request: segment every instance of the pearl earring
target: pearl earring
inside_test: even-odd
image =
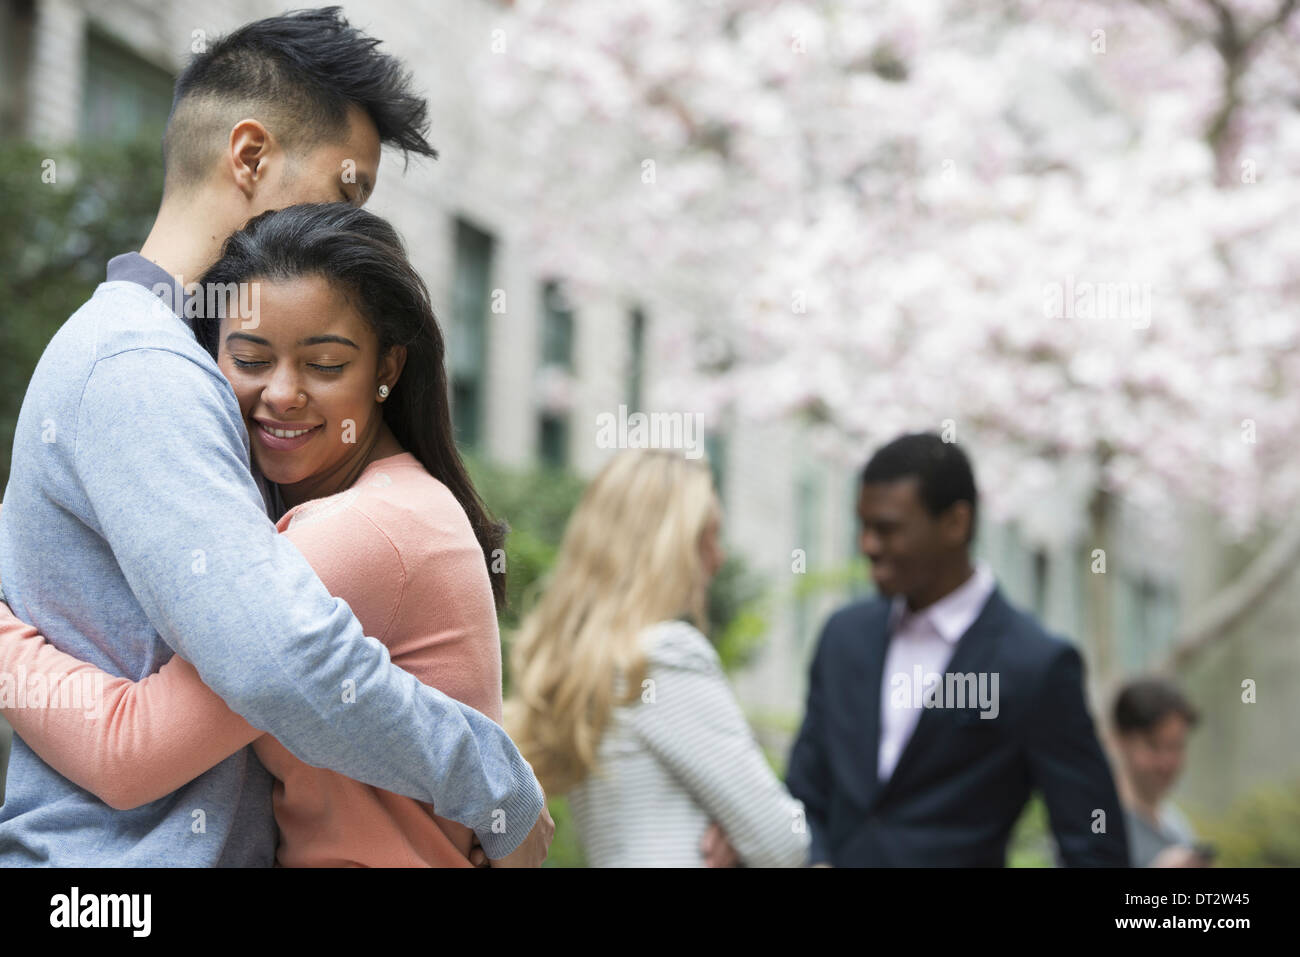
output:
[[[381,384],[378,389],[378,395],[381,402],[388,397],[390,390],[386,384]]]

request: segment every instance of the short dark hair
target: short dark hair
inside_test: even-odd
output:
[[[955,443],[945,441],[936,433],[912,433],[896,438],[875,452],[862,470],[861,484],[892,482],[910,478],[918,479],[920,499],[930,516],[937,516],[959,501],[968,502],[971,508],[971,524],[968,542],[973,539],[976,525],[978,499],[972,467],[964,451]]]
[[[1180,714],[1190,726],[1195,726],[1199,720],[1199,714],[1179,689],[1170,681],[1160,678],[1141,678],[1129,682],[1117,693],[1112,714],[1115,729],[1122,734],[1145,731],[1149,731],[1171,714]]]
[[[273,133],[288,148],[309,147],[346,131],[348,109],[355,104],[375,123],[381,143],[400,148],[408,160],[411,153],[436,158],[438,154],[426,139],[429,125],[427,100],[412,91],[410,75],[395,57],[376,51],[379,41],[351,27],[337,6],[297,11],[249,23],[210,43],[204,51],[196,54],[177,80],[163,145],[167,187],[186,186],[201,181],[224,142],[220,138],[251,104],[267,114]]]

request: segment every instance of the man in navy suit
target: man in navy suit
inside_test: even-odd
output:
[[[902,436],[879,450],[863,470],[858,506],[862,543],[879,596],[842,607],[826,623],[812,662],[805,719],[791,753],[787,777],[788,790],[804,803],[812,838],[811,863],[839,866],[1004,866],[1010,833],[1034,789],[1042,792],[1062,862],[1070,866],[1127,866],[1126,833],[1115,786],[1085,703],[1082,659],[1073,645],[1048,634],[1032,617],[1007,603],[986,566],[972,564],[969,552],[976,521],[977,495],[970,463],[960,448],[929,433]]]

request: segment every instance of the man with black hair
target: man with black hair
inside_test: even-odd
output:
[[[1010,834],[1034,788],[1042,791],[1062,861],[1071,866],[1126,866],[1126,835],[1115,787],[1085,703],[1082,658],[1071,644],[1049,635],[1034,619],[1004,600],[988,567],[970,561],[978,498],[971,465],[961,448],[930,433],[901,436],[875,453],[862,472],[858,508],[862,552],[869,560],[878,596],[843,607],[826,622],[812,661],[805,719],[790,756],[787,781],[791,794],[804,802],[812,839],[811,863],[838,866],[1003,866]]]
[[[262,211],[315,200],[364,204],[376,182],[382,143],[431,158],[426,107],[400,66],[331,7],[248,23],[198,54],[179,78],[164,140],[165,187],[157,219],[141,250],[111,259],[107,279],[51,340],[30,382],[16,428],[12,470],[0,519],[0,567],[8,605],[55,645],[114,674],[140,681],[178,652],[234,710],[304,761],[433,805],[439,815],[472,827],[488,857],[498,864],[537,866],[545,857],[554,829],[532,770],[499,725],[397,668],[270,520],[285,511],[276,491],[250,474],[248,438],[235,396],[210,354],[198,344],[184,287],[215,261],[226,237]],[[117,811],[65,780],[15,739],[0,822],[0,865],[115,866],[266,866],[275,858],[271,778],[248,746],[159,802]]]
[[[1194,867],[1209,866],[1211,849],[1200,843],[1190,822],[1167,797],[1182,772],[1188,733],[1199,722],[1199,714],[1175,684],[1158,676],[1132,679],[1116,695],[1112,717],[1120,769],[1120,782],[1132,867]]]

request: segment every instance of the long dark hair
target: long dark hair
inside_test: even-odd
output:
[[[208,285],[289,280],[310,275],[320,276],[341,288],[370,324],[379,341],[380,356],[393,346],[406,346],[407,354],[402,373],[382,407],[383,418],[401,445],[453,493],[467,515],[483,552],[498,610],[505,604],[505,572],[494,570],[494,556],[503,545],[508,526],[492,519],[469,479],[453,437],[444,341],[424,282],[409,261],[400,237],[390,224],[378,216],[343,203],[301,204],[257,215],[225,242],[220,258],[200,280],[206,298]],[[220,319],[210,316],[195,323],[199,340],[216,357]]]

